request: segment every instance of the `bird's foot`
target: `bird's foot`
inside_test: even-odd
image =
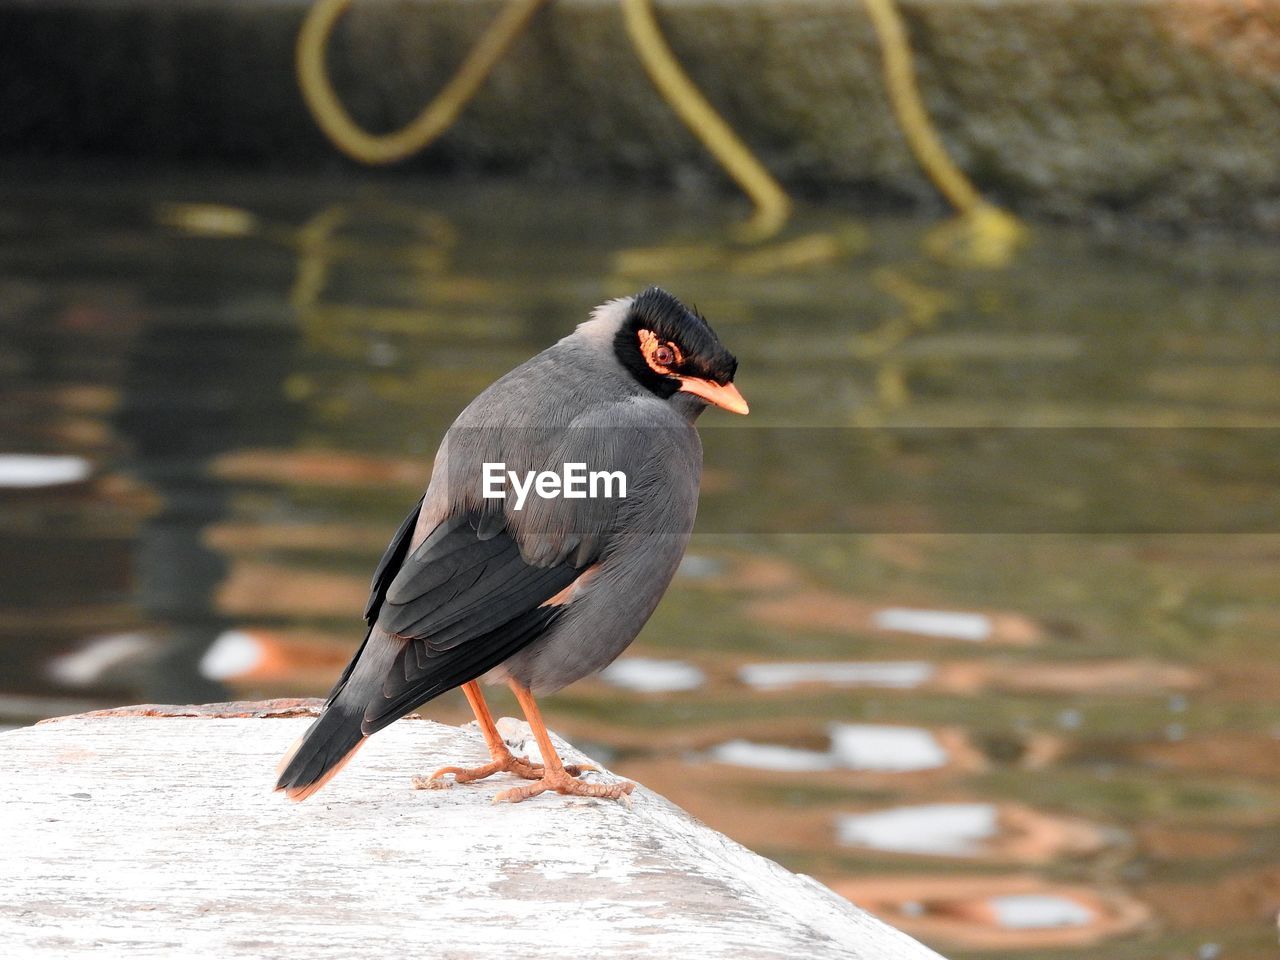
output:
[[[542,764],[533,763],[508,751],[504,755],[495,757],[490,763],[474,768],[447,766],[436,770],[430,777],[416,776],[411,780],[415,789],[445,789],[456,783],[474,782],[502,772],[513,773],[521,778],[533,781],[543,780],[545,771]],[[576,778],[584,771],[597,769],[592,765],[588,764],[565,765],[565,772]],[[445,778],[452,774],[452,781]]]
[[[567,795],[616,800],[621,798],[629,807],[631,802],[629,796],[636,786],[633,782],[625,781],[610,784],[588,783],[577,778],[578,767],[566,766],[558,771],[553,770],[530,784],[501,791],[492,798],[494,803],[506,802],[517,803],[550,790],[563,795]]]

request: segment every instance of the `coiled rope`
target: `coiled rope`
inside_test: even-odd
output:
[[[354,121],[337,96],[329,77],[324,55],[335,25],[354,0],[319,0],[307,13],[297,43],[297,77],[302,94],[318,125],[338,149],[356,161],[376,166],[401,161],[430,145],[454,121],[546,0],[511,0],[482,35],[450,81],[410,124],[392,134],[372,135]],[[658,28],[649,0],[621,0],[629,36],[649,77],[687,127],[696,135],[756,205],[755,214],[738,229],[745,241],[760,241],[777,233],[791,214],[788,195],[702,95],[680,67]]]
[[[1005,265],[1026,236],[1025,228],[1016,218],[986,201],[946,152],[924,106],[915,78],[911,51],[904,24],[893,0],[863,0],[881,45],[884,82],[894,111],[909,146],[921,167],[937,188],[959,213],[959,219],[933,231],[926,244],[931,253],[943,259],[955,259],[972,266],[997,267]]]
[[[372,166],[398,162],[422,150],[448,129],[516,39],[522,34],[531,19],[548,0],[511,0],[475,44],[451,80],[409,125],[393,133],[378,136],[367,132],[351,118],[331,85],[325,58],[326,48],[337,20],[350,8],[352,0],[320,0],[308,11],[299,34],[297,46],[297,76],[301,92],[318,125],[339,150],[355,160]]]
[[[728,174],[756,204],[755,214],[738,229],[742,239],[749,242],[765,240],[777,234],[790,216],[791,204],[786,192],[763,166],[700,92],[680,66],[663,37],[653,14],[651,0],[621,0],[627,30],[642,63],[654,84],[683,122],[717,159]]]
[[[318,125],[339,150],[358,162],[374,165],[395,163],[421,151],[447,130],[546,0],[510,0],[481,36],[449,82],[409,125],[396,132],[376,136],[361,128],[348,114],[330,82],[325,55],[334,27],[354,0],[318,0],[306,14],[297,43],[297,77],[302,94]],[[1026,234],[1018,220],[986,201],[948,156],[930,121],[917,88],[905,28],[892,0],[863,0],[882,47],[884,79],[892,107],[914,156],[939,190],[960,213],[959,222],[944,225],[929,238],[933,252],[983,266],[1003,265]],[[621,0],[626,29],[640,60],[659,93],[756,206],[752,217],[738,228],[739,239],[758,243],[779,233],[793,208],[785,191],[711,105],[681,67],[664,38],[654,16],[651,0]]]

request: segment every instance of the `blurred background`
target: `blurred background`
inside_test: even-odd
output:
[[[698,532],[669,595],[629,653],[608,671],[547,701],[557,732],[760,853],[808,874],[954,958],[1273,958],[1280,896],[1280,433],[1280,1],[847,2],[534,2],[454,112],[387,168],[356,160],[373,134],[403,130],[461,70],[503,5],[455,0],[308,4],[299,0],[0,0],[0,726],[115,704],[322,696],[356,647],[372,565],[429,478],[431,456],[451,418],[490,381],[571,330],[597,302],[657,283],[699,306],[737,356],[750,418],[702,417],[707,466]],[[319,74],[295,76],[299,30],[336,18],[312,38]],[[643,24],[656,23],[688,86],[663,76]],[[463,698],[449,694],[423,711],[447,723],[471,719]],[[713,105],[732,142],[691,114],[689,88]]]

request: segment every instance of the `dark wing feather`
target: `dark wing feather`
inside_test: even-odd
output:
[[[380,696],[371,699],[365,710],[361,727],[363,733],[370,734],[388,725],[413,708],[455,687],[475,679],[501,664],[546,631],[561,613],[560,607],[537,607],[517,616],[498,629],[474,638],[472,642],[452,649],[443,655],[429,659],[425,668],[418,663],[418,651],[426,644],[416,639],[405,645],[383,683]]]
[[[537,607],[573,581],[582,572],[567,561],[543,568],[524,562],[519,546],[507,532],[499,533],[486,540],[477,539],[476,518],[464,516],[445,521],[404,563],[387,591],[377,622],[380,627],[397,636],[428,641],[443,648],[483,634],[524,611]]]
[[[379,562],[372,577],[371,592],[364,613],[365,622],[372,625],[394,577],[400,568],[409,550],[413,534],[422,506],[424,498],[419,498],[418,502],[401,524]]]
[[[480,539],[480,515],[464,513],[442,522],[416,549],[404,556],[398,571],[384,589],[373,630],[400,644],[389,669],[360,693],[365,704],[361,727],[366,735],[386,725],[415,706],[486,673],[541,635],[561,612],[555,606],[542,606],[581,575],[581,569],[566,561],[550,566],[535,566],[525,561],[511,534],[484,529],[487,539]]]
[[[372,626],[392,580],[408,552],[424,498],[420,499],[397,530],[380,560],[373,575],[370,595],[363,615],[366,623]],[[326,704],[332,704],[337,695],[345,687],[371,636],[368,630],[363,641],[328,695]]]

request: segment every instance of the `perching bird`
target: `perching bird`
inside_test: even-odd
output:
[[[629,645],[653,612],[675,573],[693,530],[703,451],[694,423],[709,403],[745,415],[749,407],[733,384],[737,363],[703,318],[659,288],[606,302],[568,336],[493,383],[463,410],[443,440],[426,493],[398,530],[374,573],[364,642],[330,694],[322,712],[284,760],[276,788],[301,801],[322,787],[371,735],[418,706],[461,684],[484,735],[493,762],[474,769],[444,767],[430,781],[466,782],[507,770],[534,782],[494,797],[515,802],[547,791],[618,799],[635,785],[586,783],[561,764],[532,695],[553,692],[606,667]],[[509,683],[538,741],[544,766],[513,757],[497,731],[478,681]],[[620,482],[572,497],[556,496],[554,483],[528,488],[530,471],[565,473],[570,464],[625,477],[625,497]],[[525,500],[494,482],[507,471],[528,491]]]

